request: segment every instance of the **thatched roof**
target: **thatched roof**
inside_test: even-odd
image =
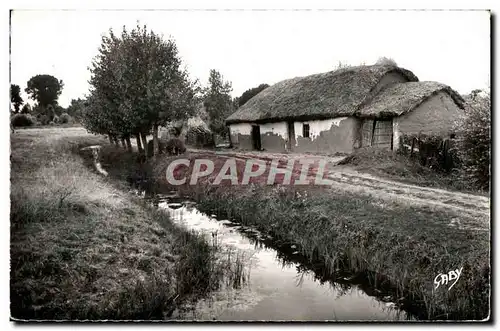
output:
[[[380,91],[367,105],[362,107],[355,115],[361,117],[372,117],[374,118],[399,116],[411,111],[430,97],[438,93],[443,92],[449,94],[457,105],[463,109],[465,101],[459,94],[448,86],[437,82],[425,81],[427,82],[416,82],[398,83],[387,87]]]
[[[418,79],[411,71],[391,65],[373,65],[344,68],[330,72],[295,78],[283,81],[266,88],[247,102],[234,113],[227,118],[226,123],[251,122],[261,122],[292,119],[318,119],[353,115],[364,102],[365,100],[370,98],[370,93],[384,75],[394,72],[402,74],[410,81],[418,81]]]

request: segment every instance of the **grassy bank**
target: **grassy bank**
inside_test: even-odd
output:
[[[417,160],[386,150],[369,148],[366,148],[357,150],[339,163],[342,165],[348,165],[359,171],[369,173],[378,176],[415,185],[445,189],[455,191],[466,192],[476,194],[489,195],[489,192],[478,191],[477,189],[472,189],[472,185],[459,176],[457,170],[447,173],[439,172],[433,169],[427,167],[421,166]]]
[[[334,275],[339,269],[370,275],[370,282],[388,281],[395,290],[395,295],[411,303],[418,317],[424,319],[483,319],[489,316],[489,270],[490,235],[488,229],[483,226],[476,228],[458,226],[457,220],[463,224],[479,224],[480,220],[435,207],[413,206],[401,201],[390,202],[365,195],[349,193],[318,187],[302,187],[299,191],[290,186],[274,186],[258,185],[263,181],[256,177],[255,185],[239,186],[211,186],[207,185],[214,177],[206,177],[195,186],[169,187],[165,182],[165,169],[174,158],[163,157],[150,162],[141,178],[153,179],[160,190],[175,189],[197,201],[201,210],[222,215],[226,218],[236,219],[246,225],[250,225],[281,239],[297,245],[302,254],[312,262],[320,261],[325,267],[327,273]],[[108,163],[108,169],[114,169],[114,175],[124,178],[137,174],[137,169],[131,170],[131,164],[122,161],[132,156],[115,151],[103,152],[103,163]],[[460,278],[450,291],[451,283],[435,289],[434,278],[440,274],[463,268]],[[190,154],[189,158],[212,158],[215,165],[214,176],[225,160],[213,155]],[[193,169],[184,169],[184,174],[189,174]],[[238,173],[241,167],[237,163]]]
[[[229,263],[218,246],[208,242],[200,235],[185,230],[173,224],[167,215],[148,207],[143,200],[125,193],[117,182],[104,178],[90,169],[82,158],[73,152],[86,145],[106,143],[104,139],[82,134],[81,130],[33,129],[11,135],[11,316],[17,319],[166,319],[179,306],[229,284],[239,284],[243,281],[242,262]]]
[[[198,202],[201,209],[225,215],[294,243],[302,253],[311,261],[319,260],[325,265],[328,273],[333,275],[340,269],[361,273],[373,272],[388,280],[397,290],[397,297],[404,297],[417,307],[423,308],[418,314],[420,318],[433,319],[481,319],[488,316],[489,304],[489,232],[455,228],[449,225],[451,219],[459,216],[429,208],[417,208],[393,204],[355,195],[328,193],[318,194],[281,188],[268,189],[257,187],[237,194],[224,190],[213,190],[208,194],[198,194]],[[449,292],[445,285],[435,290],[433,280],[438,274],[462,268],[463,272],[459,280]]]

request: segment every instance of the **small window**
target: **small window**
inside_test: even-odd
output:
[[[303,127],[303,134],[302,134],[304,138],[309,138],[310,136],[310,128],[309,124],[305,124],[304,122]]]

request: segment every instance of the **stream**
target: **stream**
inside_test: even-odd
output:
[[[250,273],[248,282],[238,289],[226,289],[212,294],[210,298],[199,300],[189,312],[177,313],[176,318],[187,320],[249,321],[378,321],[406,321],[416,319],[397,305],[398,299],[383,295],[379,290],[356,280],[355,276],[347,275],[339,281],[326,280],[305,263],[301,263],[302,258],[293,245],[282,243],[253,229],[229,220],[217,219],[215,215],[207,215],[199,211],[194,202],[182,199],[173,192],[169,194],[156,196],[155,205],[167,211],[174,222],[194,231],[206,233],[208,240],[212,240],[216,235],[218,244],[226,248],[240,251],[247,257]]]

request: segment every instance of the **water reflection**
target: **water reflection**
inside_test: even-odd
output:
[[[208,238],[215,239],[218,243],[252,253],[251,264],[250,281],[247,288],[231,293],[219,293],[207,304],[202,303],[198,304],[192,317],[198,319],[239,320],[372,320],[411,320],[416,318],[401,310],[401,300],[392,297],[383,290],[369,284],[363,275],[352,274],[339,270],[333,275],[325,273],[325,266],[318,262],[311,263],[299,253],[297,245],[281,241],[273,236],[264,234],[250,227],[242,225],[232,220],[217,220],[215,215],[209,216],[197,210],[195,203],[183,199],[174,194],[152,197],[153,204],[168,211],[174,220],[189,228],[207,233]]]

